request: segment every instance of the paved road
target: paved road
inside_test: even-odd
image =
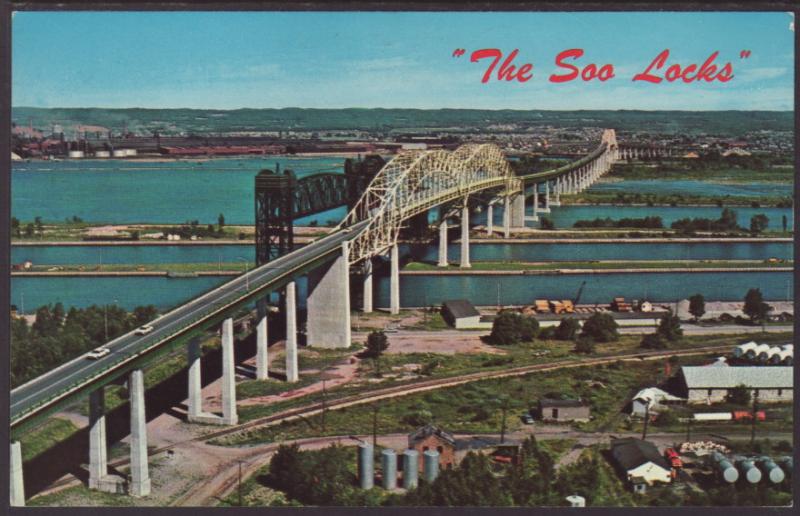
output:
[[[238,277],[206,293],[167,313],[151,323],[155,330],[146,335],[137,335],[131,332],[117,338],[106,345],[112,352],[99,360],[91,360],[81,356],[11,391],[10,413],[12,428],[23,420],[32,416],[47,406],[68,397],[77,390],[92,382],[97,376],[107,371],[122,367],[132,359],[152,351],[216,313],[224,310],[256,288],[277,288],[292,277],[293,272],[314,260],[335,251],[343,242],[351,239],[367,225],[363,221],[350,229],[336,232]]]

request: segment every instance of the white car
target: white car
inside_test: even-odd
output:
[[[153,331],[153,326],[149,325],[142,325],[133,332],[137,335],[145,335]]]
[[[86,355],[86,358],[93,360],[99,359],[109,354],[111,350],[103,346],[94,349]]]

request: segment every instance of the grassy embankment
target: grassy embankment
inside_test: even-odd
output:
[[[574,343],[570,341],[540,341],[498,348],[506,354],[481,353],[446,355],[427,353],[416,353],[384,355],[380,366],[384,376],[381,381],[342,386],[328,390],[326,399],[330,401],[361,392],[397,385],[410,385],[422,380],[453,377],[476,372],[494,372],[527,365],[551,363],[568,360],[597,358],[626,352],[633,353],[639,350],[640,336],[624,335],[617,342],[598,345],[595,354],[582,356],[573,353]],[[224,444],[241,444],[279,439],[279,434],[285,437],[308,437],[321,435],[317,422],[308,427],[305,423],[290,424],[287,430],[277,427],[249,432],[225,440]],[[238,413],[242,422],[270,415],[279,411],[322,400],[319,394],[310,399],[306,397],[272,404],[241,407]],[[328,413],[328,428],[324,435],[336,435],[336,431],[355,432],[360,430],[357,416],[331,415],[340,412],[344,414],[367,410],[370,416],[366,421],[371,421],[371,407],[358,407]],[[670,346],[675,350],[703,346],[734,344],[743,339],[727,336],[698,336],[686,337]],[[391,413],[406,414],[424,395],[415,395],[381,402],[382,405],[400,403],[401,407]],[[400,418],[391,417],[388,412],[383,416],[385,427],[381,427],[380,433],[404,431],[409,427],[398,423]],[[553,372],[532,374],[522,378],[506,381],[529,381],[525,378],[555,378],[552,391],[559,392],[558,383],[564,379],[565,373]],[[792,336],[791,332],[759,335],[759,342],[775,343],[784,342]],[[641,376],[650,386],[663,368],[659,362]],[[374,377],[373,360],[365,360],[360,364],[362,377]],[[401,374],[405,367],[417,371],[418,376],[410,379]],[[451,392],[460,392],[465,386],[435,392],[447,392],[443,399],[448,399]],[[621,368],[619,374],[642,369],[627,367]],[[450,420],[438,414],[436,420],[443,423]],[[341,418],[341,426],[337,427],[331,417]],[[591,367],[569,371],[592,371]],[[653,362],[645,361],[641,365],[646,368]],[[468,431],[483,431],[478,428],[469,427]],[[537,387],[532,392],[546,392]],[[513,389],[503,391],[513,395]],[[461,431],[456,426],[453,431]],[[606,367],[609,372],[615,369]]]

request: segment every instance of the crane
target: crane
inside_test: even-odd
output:
[[[583,290],[586,284],[586,283],[585,279],[580,286],[578,290],[573,304],[576,305],[579,303]]]

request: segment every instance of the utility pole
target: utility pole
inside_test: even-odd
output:
[[[754,444],[756,428],[757,412],[757,408],[759,392],[758,389],[755,389],[753,395],[753,399],[751,419],[751,434],[750,445],[752,450]]]
[[[238,462],[238,506],[242,507],[242,462],[240,459]]]
[[[377,446],[377,418],[379,406],[376,402],[373,406],[372,434],[373,438],[373,451]]]
[[[322,382],[322,410],[321,423],[323,435],[326,431],[326,381],[323,375]]]
[[[503,444],[504,442],[506,427],[506,420],[508,405],[508,398],[503,398],[501,407],[502,413],[501,425],[500,438],[500,443]]]

